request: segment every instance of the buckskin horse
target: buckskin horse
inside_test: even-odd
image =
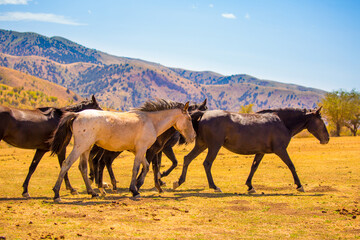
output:
[[[23,197],[29,198],[28,185],[31,177],[43,156],[46,152],[50,151],[50,145],[48,141],[60,121],[62,115],[66,112],[78,112],[87,109],[101,109],[98,104],[94,96],[92,96],[91,100],[85,100],[80,103],[62,108],[44,107],[31,110],[12,108],[10,107],[0,106],[0,139],[15,147],[26,149],[36,149],[36,151],[30,166],[29,171],[23,185]],[[72,194],[77,194],[77,192],[71,185],[66,173],[65,180],[66,188],[71,191]],[[60,167],[65,158],[66,149],[64,149],[57,154]]]
[[[321,144],[326,144],[329,140],[329,135],[320,113],[321,108],[316,110],[296,109],[281,109],[265,110],[252,114],[242,114],[219,110],[208,111],[204,112],[199,124],[194,148],[184,158],[182,173],[178,181],[173,183],[173,188],[175,189],[185,182],[187,170],[190,163],[195,158],[208,147],[208,152],[203,164],[205,169],[209,187],[217,191],[222,192],[215,184],[212,177],[211,170],[212,165],[219,151],[222,146],[231,151],[238,154],[250,155],[255,154],[250,173],[246,182],[249,193],[254,193],[255,189],[252,185],[252,178],[265,153],[275,153],[285,163],[292,173],[298,191],[304,191],[294,166],[290,158],[286,149],[292,137],[304,129],[306,129],[319,140]]]
[[[189,102],[185,104],[163,100],[155,101],[148,101],[140,108],[134,109],[128,112],[115,112],[91,110],[86,110],[79,113],[66,113],[61,120],[57,129],[54,134],[51,144],[51,149],[52,153],[57,153],[62,150],[72,133],[74,136],[74,147],[70,154],[62,165],[57,181],[53,189],[55,202],[61,201],[59,191],[65,174],[76,160],[80,157],[79,167],[88,192],[94,197],[98,196],[91,187],[89,178],[87,176],[87,163],[91,147],[95,144],[100,147],[110,151],[119,151],[128,150],[134,153],[135,157],[133,167],[130,189],[134,197],[139,197],[140,195],[136,186],[138,172],[141,164],[144,170],[140,176],[140,181],[144,181],[145,176],[149,170],[149,164],[145,158],[145,154],[148,148],[155,142],[157,137],[168,129],[173,127],[181,133],[188,142],[192,142],[196,135],[188,112]]]
[[[146,152],[146,158],[148,162],[152,164],[154,175],[154,179],[155,187],[162,193],[161,185],[164,185],[160,178],[163,177],[168,176],[173,169],[177,166],[177,160],[173,151],[172,147],[181,140],[181,144],[185,142],[178,131],[175,128],[171,127],[159,136],[157,138],[155,142]],[[116,180],[112,168],[112,164],[114,160],[121,152],[113,152],[105,150],[95,145],[90,152],[89,162],[90,168],[90,181],[94,180],[103,196],[106,193],[103,189],[103,175],[104,167],[107,167],[110,177],[113,189],[113,191],[117,191]],[[188,112],[191,113],[193,125],[197,123],[198,117],[192,112],[199,111],[203,111],[207,110],[207,98],[200,104],[193,104],[189,105]],[[162,151],[172,161],[172,165],[160,175],[160,170]],[[143,183],[139,181],[137,183],[137,188],[139,189]]]

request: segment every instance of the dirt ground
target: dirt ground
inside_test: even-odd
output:
[[[26,176],[34,151],[14,148],[0,142],[0,239],[341,239],[360,239],[360,233],[360,137],[331,138],[329,145],[320,145],[315,138],[296,138],[292,140],[288,150],[305,189],[304,193],[297,192],[290,171],[278,157],[272,154],[265,156],[254,177],[253,182],[257,193],[250,195],[246,193],[247,188],[244,184],[249,173],[253,157],[237,155],[222,149],[214,163],[212,171],[215,183],[223,190],[221,194],[209,189],[202,163],[206,155],[206,151],[194,160],[190,166],[187,176],[187,181],[176,190],[172,190],[172,183],[180,176],[183,158],[191,149],[193,145],[175,147],[175,153],[179,161],[179,165],[164,181],[168,184],[161,195],[154,190],[152,171],[148,174],[139,199],[133,199],[128,191],[134,155],[127,152],[114,161],[114,169],[119,189],[117,193],[108,193],[106,197],[93,199],[87,193],[76,163],[70,170],[69,174],[72,185],[79,190],[79,195],[72,196],[63,185],[60,192],[63,201],[58,204],[53,202],[53,187],[60,169],[56,157],[50,157],[48,153],[40,163],[30,182],[29,189],[32,199],[24,199],[21,195],[23,182]],[[164,156],[162,169],[170,167],[170,161]],[[106,172],[105,181],[110,182]]]

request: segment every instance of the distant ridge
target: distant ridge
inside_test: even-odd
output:
[[[45,80],[15,70],[0,66],[0,104],[3,105],[24,108],[31,108],[48,106],[61,107],[82,100],[82,97],[66,88]],[[12,89],[16,89],[16,91],[11,91]]]
[[[242,105],[254,104],[254,110],[278,107],[291,107],[314,108],[326,92],[321,90],[292,84],[287,84],[274,81],[263,80],[244,74],[226,76],[210,71],[193,71],[176,68],[170,68],[156,63],[124,57],[118,57],[88,48],[61,37],[47,37],[34,33],[22,33],[4,30],[0,30],[0,66],[12,68],[61,85],[85,97],[94,93],[103,105],[116,109],[126,110],[132,107],[137,107],[147,99],[158,98],[164,98],[184,102],[188,100],[198,102],[208,97],[209,107],[238,111]]]

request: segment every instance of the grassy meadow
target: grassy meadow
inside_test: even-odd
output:
[[[57,158],[46,154],[40,163],[30,182],[29,192],[33,199],[22,199],[22,184],[26,176],[34,151],[13,148],[1,141],[0,146],[0,239],[176,239],[360,239],[360,214],[359,210],[360,194],[360,137],[330,138],[329,144],[321,146],[315,138],[294,138],[288,149],[306,193],[297,193],[290,171],[278,157],[272,154],[265,156],[254,177],[253,184],[258,193],[251,195],[246,194],[247,188],[244,184],[249,173],[253,156],[236,155],[222,148],[214,163],[212,171],[215,183],[222,189],[223,193],[215,193],[208,188],[205,172],[202,163],[206,155],[206,151],[196,158],[189,167],[187,181],[176,190],[172,190],[172,183],[180,176],[183,158],[191,149],[193,145],[185,146],[176,146],[174,150],[180,164],[169,176],[163,179],[168,184],[161,195],[153,189],[152,170],[148,175],[141,191],[142,198],[133,200],[128,189],[130,183],[133,155],[125,151],[114,163],[114,169],[118,182],[119,192],[114,194],[109,191],[105,198],[92,199],[87,193],[76,163],[70,170],[69,174],[72,185],[79,190],[80,194],[75,196],[70,195],[63,185],[61,191],[62,202],[58,204],[54,203],[52,190],[59,172]],[[170,161],[164,156],[162,169],[170,167]],[[105,181],[110,182],[106,172]]]

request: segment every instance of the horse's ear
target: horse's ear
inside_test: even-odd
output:
[[[319,107],[316,111],[316,115],[320,115],[320,112],[323,106]]]
[[[205,98],[205,99],[202,104],[201,104],[199,108],[205,108],[207,103],[207,98]]]
[[[187,102],[186,103],[183,109],[183,112],[186,112],[188,110],[189,106],[189,101]]]
[[[91,97],[93,102],[96,103],[96,100],[94,95],[91,96],[93,97]]]

